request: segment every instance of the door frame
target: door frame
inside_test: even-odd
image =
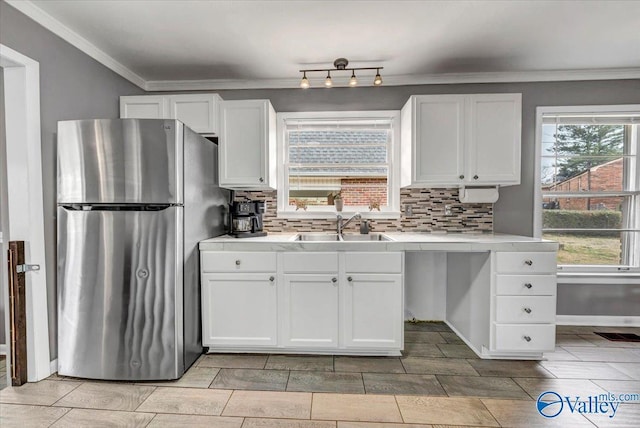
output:
[[[5,124],[6,134],[6,172],[8,228],[3,237],[4,242],[11,240],[25,240],[25,259],[27,263],[40,265],[40,270],[26,273],[27,335],[27,359],[28,381],[32,382],[47,378],[51,373],[49,342],[44,222],[41,149],[39,66],[38,62],[0,43],[0,65],[4,70]],[[8,297],[7,287],[3,285],[3,293]],[[6,261],[6,252],[2,259]],[[3,284],[7,283],[5,277]]]

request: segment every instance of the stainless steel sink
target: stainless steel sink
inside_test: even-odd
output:
[[[390,237],[381,233],[371,233],[367,234],[343,234],[344,241],[393,241]]]
[[[295,238],[296,241],[318,241],[322,242],[341,241],[339,235],[335,233],[311,232],[305,233],[299,233]]]
[[[388,236],[380,233],[360,234],[345,234],[341,237],[335,233],[312,232],[298,233],[294,239],[296,241],[334,242],[339,241],[363,242],[368,241],[393,241]]]

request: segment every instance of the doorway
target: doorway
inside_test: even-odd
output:
[[[30,58],[0,43],[0,67],[2,71],[2,110],[4,146],[0,158],[0,226],[2,233],[0,279],[3,308],[7,307],[8,298],[7,273],[7,245],[10,240],[25,242],[26,263],[41,265],[39,272],[28,272],[26,277],[27,335],[27,361],[28,381],[33,382],[46,378],[51,374],[47,312],[47,291],[45,257],[40,122],[39,64]],[[0,353],[6,354],[5,366],[10,373],[10,350],[8,310],[4,310],[3,318],[4,346],[0,346]]]

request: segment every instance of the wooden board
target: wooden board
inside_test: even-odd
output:
[[[27,382],[27,359],[26,314],[26,293],[25,272],[17,273],[17,266],[25,263],[24,250],[24,241],[9,241],[8,267],[10,324],[11,369],[12,383],[13,386],[19,386]]]

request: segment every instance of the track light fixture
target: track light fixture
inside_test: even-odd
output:
[[[301,88],[306,89],[310,87],[310,83],[307,77],[306,78],[306,73],[307,72],[303,73],[303,77],[301,81],[300,86]]]
[[[307,72],[311,73],[316,72],[327,72],[327,76],[323,84],[328,88],[333,87],[333,82],[331,76],[331,72],[342,71],[353,71],[349,80],[349,86],[354,87],[358,85],[358,80],[354,71],[361,70],[376,70],[376,74],[373,83],[374,86],[378,86],[382,85],[382,78],[379,71],[385,67],[365,67],[347,68],[349,61],[345,58],[338,58],[333,63],[335,68],[331,69],[309,69],[299,70],[304,74],[300,83],[301,88],[305,89],[310,87],[310,82],[306,75]]]
[[[332,86],[332,79],[330,73],[330,71],[328,71],[328,73],[324,83],[327,88],[333,87]]]

